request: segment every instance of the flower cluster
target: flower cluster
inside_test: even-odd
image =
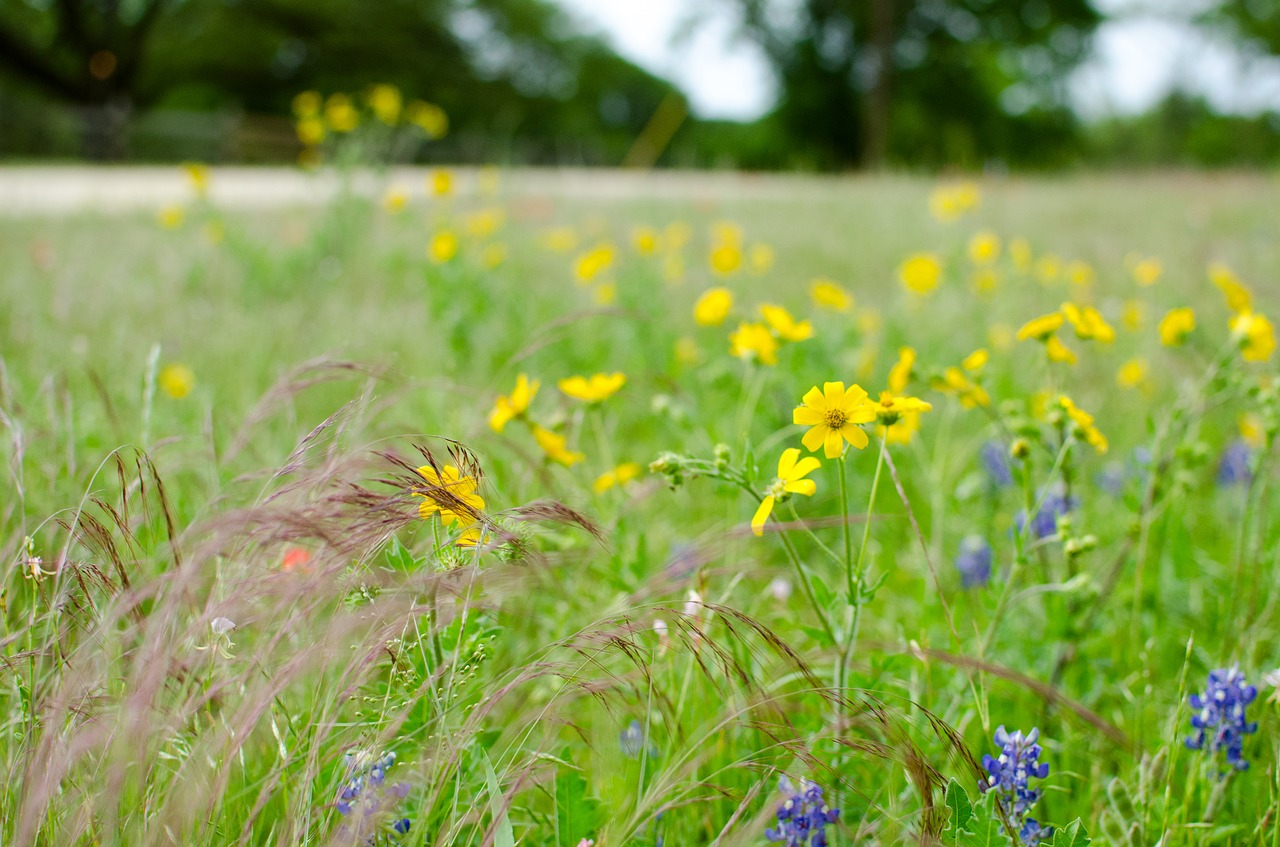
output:
[[[990,581],[993,562],[993,551],[986,539],[978,535],[969,535],[961,541],[954,563],[961,576],[961,580],[963,588],[985,587]]]
[[[1038,761],[1043,748],[1038,743],[1038,728],[1025,734],[1021,731],[1010,733],[1001,725],[994,734],[994,741],[1002,747],[999,756],[985,755],[982,763],[989,775],[982,791],[996,791],[1009,817],[1009,824],[1016,829],[1021,842],[1032,847],[1049,835],[1050,830],[1028,815],[1041,796],[1041,790],[1030,787],[1030,779],[1045,779],[1049,772],[1049,764]]]
[[[780,789],[787,796],[777,809],[778,827],[765,829],[766,838],[772,842],[783,842],[788,847],[803,847],[810,844],[814,847],[825,847],[828,843],[825,827],[838,821],[840,810],[830,808],[825,804],[822,788],[812,781],[802,780],[799,789],[795,788],[785,776],[780,781]]]
[[[1243,673],[1235,666],[1228,669],[1219,669],[1209,672],[1206,691],[1202,694],[1191,694],[1190,705],[1197,712],[1191,716],[1191,723],[1197,734],[1186,739],[1187,748],[1198,750],[1207,748],[1212,755],[1225,750],[1225,759],[1237,770],[1246,770],[1250,764],[1243,756],[1243,736],[1257,732],[1257,722],[1247,722],[1246,708],[1257,698],[1257,687],[1248,684]]]
[[[380,831],[385,824],[379,814],[407,796],[410,786],[406,783],[386,784],[387,773],[397,760],[394,752],[388,752],[371,762],[366,762],[361,754],[348,753],[344,760],[348,776],[335,804],[338,812],[347,819],[344,825],[364,837],[364,844],[375,845],[382,841]],[[387,841],[409,832],[411,825],[409,818],[397,817],[390,822]]]

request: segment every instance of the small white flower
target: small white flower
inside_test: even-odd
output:
[[[214,618],[211,622],[211,627],[215,635],[225,635],[236,628],[236,624],[228,618],[219,616]]]
[[[771,581],[768,589],[770,593],[778,602],[783,603],[787,601],[791,595],[792,591],[792,586],[789,580],[781,577],[777,577]]]

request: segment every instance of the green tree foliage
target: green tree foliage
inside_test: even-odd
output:
[[[794,0],[717,0],[740,7],[745,33],[761,45],[774,67],[782,94],[774,118],[795,143],[796,159],[825,166],[892,161],[931,165],[976,164],[995,156],[1017,163],[1044,163],[1065,155],[1074,139],[1074,120],[1064,104],[1063,77],[1084,55],[1100,16],[1087,0]]]

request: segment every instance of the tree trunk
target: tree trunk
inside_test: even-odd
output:
[[[886,161],[889,141],[892,106],[894,24],[894,0],[871,0],[870,41],[869,48],[875,58],[876,73],[873,82],[867,92],[863,132],[863,166],[869,169],[880,169]]]

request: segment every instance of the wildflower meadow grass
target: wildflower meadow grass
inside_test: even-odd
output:
[[[1170,175],[976,180],[665,177],[560,194],[521,171],[387,171],[375,193],[347,192],[324,204],[253,210],[219,205],[217,169],[191,168],[188,202],[142,213],[6,218],[0,230],[0,617],[0,844],[637,845],[1047,844],[1280,844],[1277,692],[1280,550],[1272,460],[1280,413],[1272,321],[1280,304],[1280,206],[1274,176]]]

